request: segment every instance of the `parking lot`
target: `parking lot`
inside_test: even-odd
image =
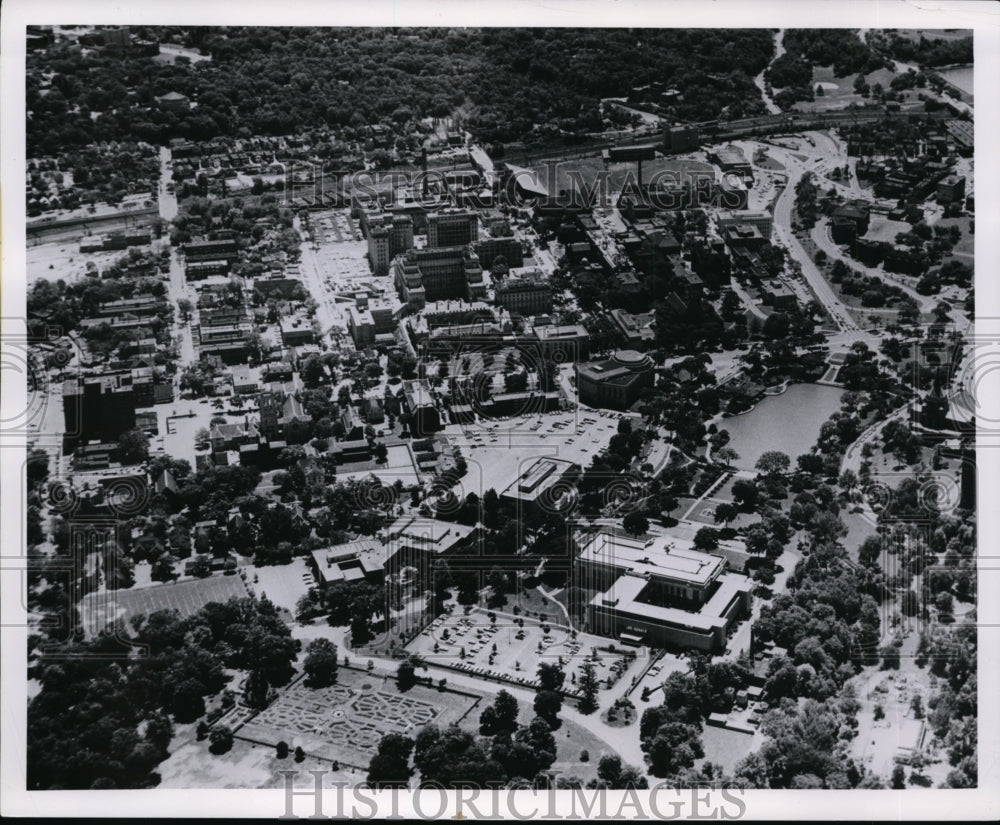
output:
[[[461,447],[468,463],[468,470],[455,489],[480,494],[489,488],[501,491],[511,484],[541,456],[548,456],[576,463],[583,467],[589,466],[594,456],[606,448],[611,438],[618,430],[619,414],[593,410],[578,410],[558,413],[534,414],[479,421],[469,424],[451,424],[443,431],[455,444]]]
[[[476,609],[465,615],[459,612],[439,617],[407,645],[408,652],[416,653],[429,661],[462,669],[476,675],[509,681],[530,687],[538,687],[537,666],[543,662],[563,665],[566,675],[565,689],[572,690],[582,675],[582,667],[586,661],[594,662],[597,677],[605,688],[608,679],[617,680],[616,668],[626,673],[637,667],[630,656],[609,651],[612,640],[573,631],[564,626],[545,624],[524,617],[522,627],[510,616],[498,615],[495,622],[490,621],[486,611]]]

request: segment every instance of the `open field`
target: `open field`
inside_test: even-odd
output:
[[[257,567],[252,565],[246,568],[249,585],[257,597],[265,596],[279,608],[284,608],[294,615],[296,610],[296,603],[316,583],[307,558],[296,557],[289,564]],[[245,552],[252,553],[252,548],[246,548]]]
[[[29,285],[36,280],[47,280],[53,282],[62,280],[68,283],[73,283],[86,276],[87,264],[92,262],[100,271],[126,253],[120,250],[91,253],[80,253],[79,248],[79,240],[73,240],[60,240],[28,245],[26,252],[27,280]]]
[[[834,77],[832,67],[813,67],[812,87],[821,86],[825,92],[822,96],[817,95],[814,101],[799,101],[793,107],[804,112],[824,111],[843,108],[852,103],[860,106],[870,102],[871,98],[865,98],[854,91],[854,84],[858,74],[851,74],[844,77]],[[888,69],[880,69],[864,76],[870,87],[879,82],[887,90],[896,73]],[[916,96],[911,90],[903,94],[908,98]]]
[[[398,478],[406,487],[420,483],[421,477],[410,449],[405,443],[387,447],[387,456],[386,461],[380,464],[373,461],[345,464],[338,468],[337,480],[345,480],[375,476],[385,485],[392,485]]]
[[[275,748],[235,738],[232,749],[222,755],[211,755],[208,750],[209,743],[207,739],[199,743],[191,732],[179,745],[172,743],[172,754],[156,768],[161,776],[160,789],[261,789],[284,788],[286,780],[281,771],[295,771],[294,785],[297,789],[312,790],[314,781],[309,771],[320,770],[325,771],[324,782],[345,782],[352,784],[364,779],[365,773],[344,765],[340,771],[331,771],[331,761],[308,756],[300,763],[295,762],[291,755],[284,759],[276,759]],[[308,799],[302,810],[311,812]]]
[[[721,766],[727,773],[732,771],[742,758],[750,753],[751,749],[760,744],[758,735],[746,733],[721,727],[706,725],[703,730],[702,739],[705,756],[697,765],[699,767],[708,761]]]
[[[864,235],[864,239],[893,243],[897,234],[910,232],[913,228],[908,222],[891,220],[879,214],[873,214],[870,220],[868,232]],[[857,264],[860,269],[862,264]]]

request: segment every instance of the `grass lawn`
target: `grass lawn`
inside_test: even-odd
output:
[[[706,762],[710,762],[720,765],[727,773],[732,771],[738,762],[748,754],[755,743],[755,735],[713,726],[705,725],[702,735],[702,742],[705,754],[704,758],[696,763],[696,767],[700,767]]]
[[[857,77],[856,73],[841,77],[834,77],[832,67],[814,67],[813,72],[812,86],[822,85],[825,94],[816,97],[814,101],[804,101],[797,103],[796,107],[804,111],[823,111],[831,109],[841,109],[851,103],[862,105],[870,101],[854,91],[854,84]],[[880,69],[865,76],[866,80],[870,86],[879,83],[887,90],[895,74],[891,69]]]
[[[881,241],[893,243],[897,234],[909,232],[912,230],[912,226],[904,221],[895,221],[874,213],[871,217],[868,232],[863,236],[867,240]]]
[[[953,247],[951,256],[945,256],[945,261],[949,257],[954,256],[967,265],[973,266],[973,257],[975,249],[975,235],[971,234],[969,230],[973,220],[971,217],[961,217],[959,218],[941,218],[935,225],[947,227],[956,226],[960,228],[962,235],[958,243]]]
[[[192,732],[181,741],[177,736],[174,743],[181,742],[157,769],[162,778],[159,789],[262,789],[285,788],[285,780],[280,771],[299,771],[293,782],[295,787],[304,790],[312,790],[314,779],[307,771],[320,770],[329,772],[324,777],[324,785],[338,781],[353,784],[363,780],[367,772],[344,766],[337,772],[331,772],[332,762],[308,756],[300,763],[295,762],[291,754],[286,759],[277,759],[273,747],[235,739],[231,750],[224,754],[213,755],[208,752],[208,739],[198,742]],[[303,817],[312,812],[312,802],[307,799],[302,806]]]

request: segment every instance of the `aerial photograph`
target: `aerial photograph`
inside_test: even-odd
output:
[[[28,791],[283,789],[291,772],[376,789],[461,788],[609,790],[680,788],[905,790],[978,788],[977,548],[973,30],[969,29],[200,26],[28,25],[24,82],[27,377],[23,516],[27,726],[19,738]]]

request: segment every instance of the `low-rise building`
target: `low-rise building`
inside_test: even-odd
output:
[[[579,324],[571,325],[549,325],[534,327],[533,335],[537,342],[538,349],[545,360],[553,360],[562,363],[576,362],[586,360],[589,356],[589,348],[590,336],[586,328]]]
[[[606,314],[627,347],[634,350],[643,351],[653,345],[655,338],[655,312],[634,314],[622,309],[612,309]]]
[[[564,512],[570,508],[576,499],[576,491],[574,483],[581,469],[578,465],[571,462],[546,456],[539,458],[527,465],[515,480],[499,494],[501,498],[517,502],[523,507],[535,508],[548,513]]]
[[[377,582],[383,579],[386,552],[385,548],[379,541],[372,539],[362,539],[311,551],[312,565],[318,583],[323,586],[344,582],[368,581]]]
[[[752,584],[746,576],[727,572],[725,558],[696,550],[690,542],[667,536],[635,538],[602,531],[582,537],[574,571],[579,586],[603,590],[587,606],[588,631],[616,637],[625,644],[681,647],[720,653],[725,648],[727,635],[739,618],[750,616]]]
[[[580,401],[592,407],[624,410],[632,406],[638,399],[643,390],[653,386],[655,378],[652,359],[634,350],[620,350],[610,359],[577,365],[577,388]]]

